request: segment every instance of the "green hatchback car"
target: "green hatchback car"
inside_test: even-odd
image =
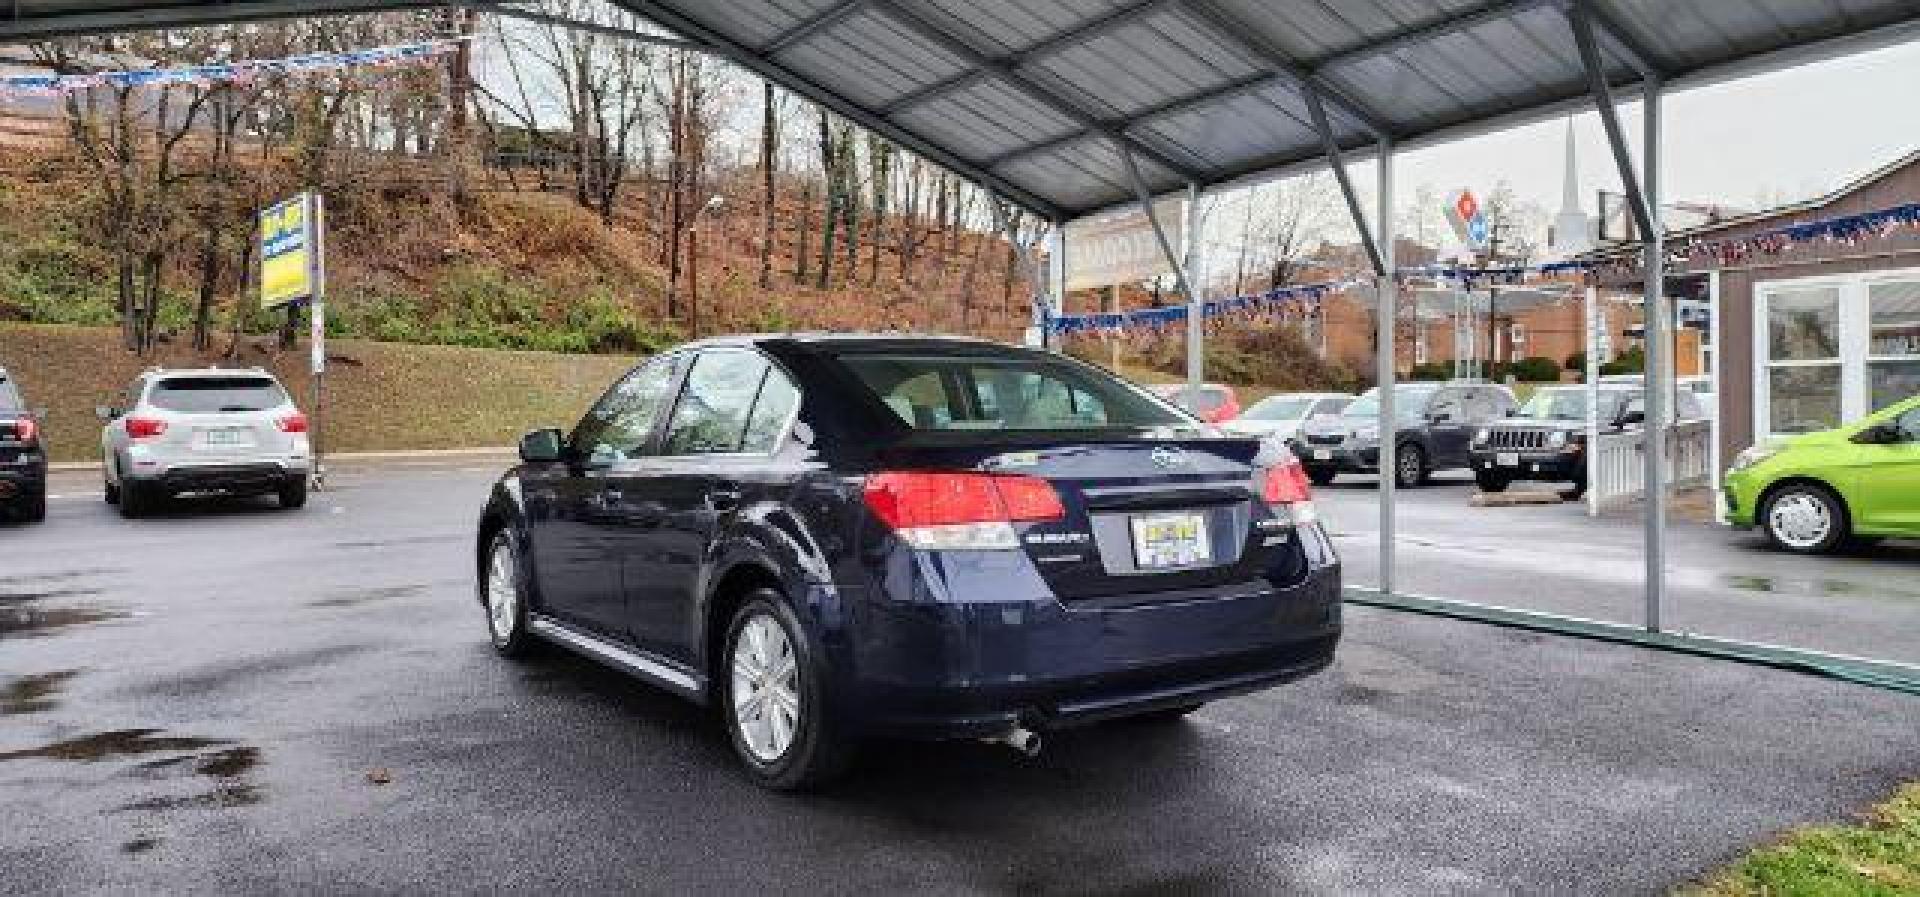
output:
[[[1744,528],[1759,527],[1775,546],[1803,554],[1829,552],[1848,542],[1869,543],[1884,537],[1920,537],[1920,396],[1914,396],[1849,425],[1748,448],[1737,457],[1725,475],[1724,494],[1731,524]]]

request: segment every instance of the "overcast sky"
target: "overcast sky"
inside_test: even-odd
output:
[[[1714,202],[1752,209],[1764,198],[1791,201],[1831,190],[1920,146],[1920,42],[1668,95],[1664,102],[1664,201]],[[1566,122],[1562,119],[1401,154],[1397,161],[1397,190],[1403,203],[1424,183],[1442,193],[1468,186],[1483,196],[1502,178],[1510,182],[1521,198],[1537,201],[1551,214],[1560,207]],[[1620,189],[1599,118],[1590,112],[1574,116],[1582,204],[1591,215],[1597,189]],[[1621,109],[1629,140],[1638,146],[1641,118],[1638,102]],[[1366,165],[1360,181],[1371,193],[1373,167]]]

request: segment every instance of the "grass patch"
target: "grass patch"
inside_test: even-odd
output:
[[[1824,897],[1884,897],[1920,894],[1920,783],[1905,787],[1890,800],[1872,810],[1861,825],[1816,827],[1798,831],[1777,844],[1756,851],[1702,884],[1679,891],[1687,897],[1739,897],[1767,895],[1820,895]]]
[[[598,395],[635,361],[635,357],[496,350],[341,339],[329,341],[328,413],[325,448],[330,452],[510,446],[523,431],[545,425],[571,426]],[[30,406],[46,406],[50,455],[55,460],[96,460],[99,456],[100,424],[92,413],[96,405],[122,404],[120,395],[140,370],[154,364],[175,367],[203,366],[211,362],[183,345],[162,345],[153,358],[144,359],[120,349],[116,329],[0,323],[0,363],[19,381]],[[234,364],[267,368],[279,376],[304,409],[309,405],[306,346],[285,353],[270,350],[264,338],[247,341]]]

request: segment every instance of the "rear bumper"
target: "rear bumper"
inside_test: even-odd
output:
[[[308,473],[305,465],[296,466],[275,462],[177,465],[153,476],[135,477],[140,481],[173,492],[203,491],[264,492],[304,479]]]
[[[46,480],[46,472],[44,463],[23,464],[19,463],[0,464],[0,502],[11,502],[16,500],[25,499],[44,493]]]
[[[1379,450],[1377,446],[1330,446],[1309,444],[1301,447],[1299,458],[1306,467],[1313,470],[1331,470],[1354,473],[1377,473]],[[1320,457],[1323,452],[1327,457]]]
[[[1312,569],[1299,584],[1275,589],[1263,581],[1205,597],[1149,602],[1154,596],[1136,596],[1133,604],[990,599],[921,604],[863,601],[853,607],[852,648],[839,685],[841,710],[855,728],[866,733],[931,738],[985,737],[1017,725],[1055,729],[1253,692],[1310,675],[1331,664],[1341,631],[1339,566],[1327,562]]]

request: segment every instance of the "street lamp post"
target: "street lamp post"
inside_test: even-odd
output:
[[[690,338],[697,338],[699,334],[699,288],[698,257],[699,227],[701,217],[710,210],[716,210],[724,206],[725,200],[722,195],[716,194],[709,197],[694,213],[687,226],[689,231],[688,250],[689,318]]]

